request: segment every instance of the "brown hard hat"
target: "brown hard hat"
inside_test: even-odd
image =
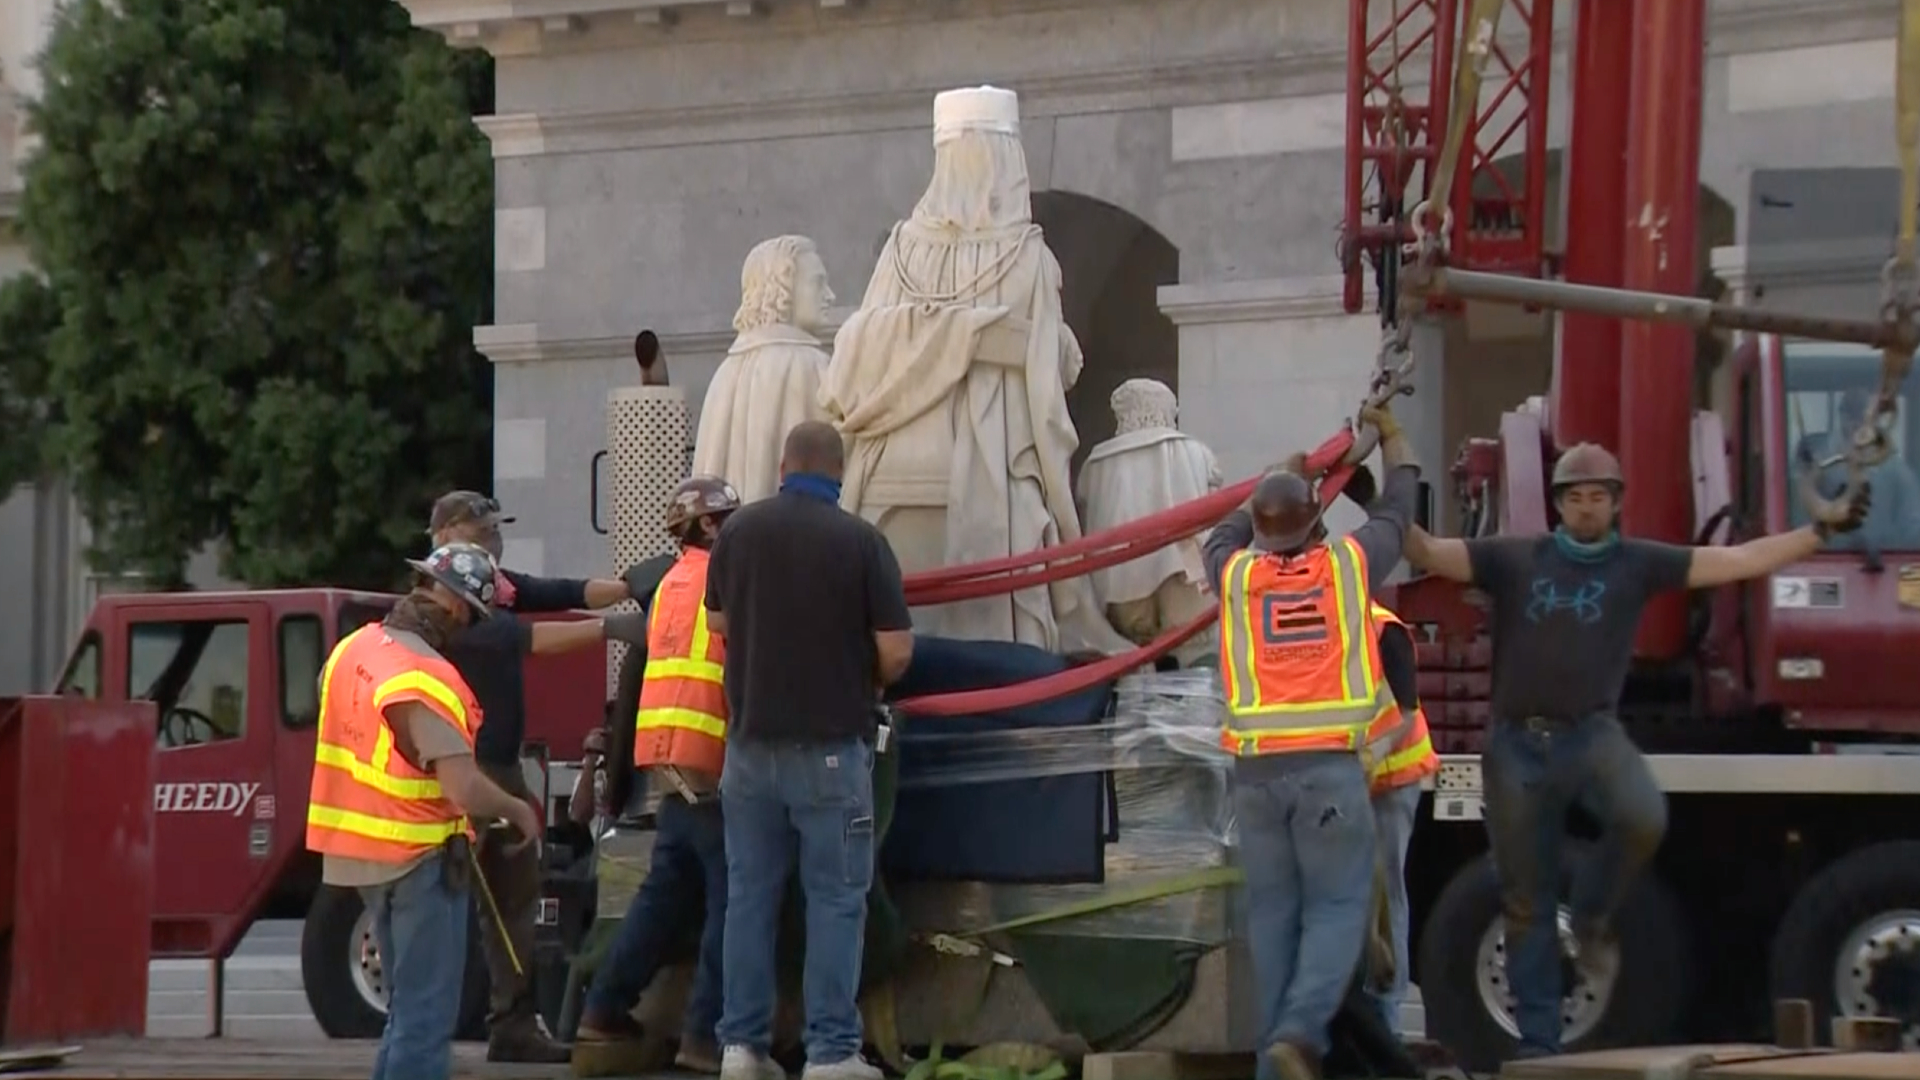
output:
[[[741,502],[735,489],[724,479],[708,476],[693,476],[681,482],[671,496],[666,515],[666,529],[671,535],[680,536],[694,522],[705,516],[730,513],[740,507]]]
[[[1583,442],[1571,447],[1563,453],[1555,465],[1551,481],[1552,492],[1556,495],[1567,487],[1584,483],[1596,483],[1609,485],[1617,492],[1624,488],[1624,480],[1619,462],[1615,455],[1597,443]]]
[[[1321,515],[1321,507],[1312,484],[1299,474],[1283,469],[1268,473],[1256,485],[1250,503],[1257,543],[1261,549],[1282,552],[1298,551],[1310,542]]]

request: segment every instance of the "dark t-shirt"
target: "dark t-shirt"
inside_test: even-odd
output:
[[[1552,535],[1537,537],[1506,537],[1466,541],[1474,585],[1491,597],[1492,675],[1491,710],[1495,719],[1514,720],[1535,716],[1567,720],[1616,709],[1632,659],[1633,642],[1644,605],[1654,594],[1685,587],[1692,557],[1690,548],[1651,541],[1627,539],[1605,558],[1595,562],[1576,561],[1563,554]]]
[[[726,618],[725,685],[732,738],[818,742],[872,734],[879,683],[874,633],[912,629],[898,563],[885,537],[872,525],[830,503],[790,492],[748,504],[729,518],[715,543],[708,569],[707,606]]]
[[[508,571],[501,572],[514,586],[513,609],[494,608],[489,618],[477,621],[454,636],[444,654],[469,685],[482,709],[482,723],[475,739],[475,759],[483,765],[510,766],[518,765],[525,725],[524,659],[532,647],[532,627],[516,618],[515,611],[533,613],[571,610],[586,607],[584,580],[535,578]]]

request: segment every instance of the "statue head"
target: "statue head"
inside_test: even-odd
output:
[[[1125,434],[1136,431],[1158,429],[1172,429],[1177,427],[1178,409],[1177,397],[1171,389],[1159,381],[1145,378],[1134,378],[1123,382],[1111,393],[1110,402],[1116,421],[1116,434]]]
[[[790,235],[764,240],[750,251],[741,270],[742,301],[732,323],[738,333],[773,325],[790,325],[811,333],[822,327],[835,297],[828,284],[826,270],[813,241],[805,237]]]
[[[1020,138],[1018,97],[1013,91],[987,86],[944,91],[936,96],[934,106],[935,163],[931,182],[914,211],[915,218],[934,227],[969,232],[982,231],[1032,222],[1028,168]]]

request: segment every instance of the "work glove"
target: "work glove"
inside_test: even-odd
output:
[[[1364,424],[1372,426],[1377,430],[1382,441],[1398,436],[1403,432],[1387,403],[1378,405],[1362,407],[1357,418]]]
[[[647,641],[648,615],[644,612],[632,612],[606,616],[603,621],[605,639],[612,641],[620,641],[632,645],[644,647]]]
[[[1357,465],[1342,489],[1342,493],[1364,509],[1370,506],[1378,495],[1377,481],[1370,469],[1365,464]]]
[[[1871,507],[1871,483],[1863,482],[1857,495],[1844,506],[1844,515],[1840,521],[1831,523],[1822,522],[1816,527],[1823,536],[1850,533],[1859,529],[1869,515]]]
[[[667,554],[645,560],[630,567],[622,576],[632,599],[644,605],[650,604],[654,593],[662,579],[674,563],[674,558]]]

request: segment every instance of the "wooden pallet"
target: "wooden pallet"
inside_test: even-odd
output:
[[[29,1071],[4,1073],[8,1080],[38,1078],[49,1080],[361,1080],[370,1075],[376,1049],[375,1042],[341,1040],[286,1042],[261,1040],[184,1039],[128,1039],[92,1041],[78,1048],[65,1047],[66,1059]],[[554,1080],[570,1076],[569,1066],[486,1064],[484,1045],[456,1044],[453,1075],[458,1080]]]

